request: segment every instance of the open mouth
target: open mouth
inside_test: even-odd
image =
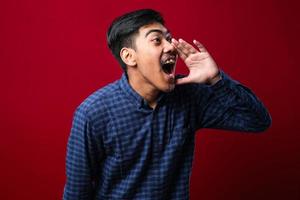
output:
[[[172,74],[173,71],[175,67],[176,62],[175,58],[171,57],[172,58],[169,58],[164,61],[162,61],[161,66],[162,66],[162,70],[167,74]]]

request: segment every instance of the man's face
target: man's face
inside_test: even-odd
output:
[[[159,23],[155,23],[140,27],[139,32],[135,39],[135,44],[136,60],[138,75],[144,83],[156,90],[167,92],[172,91],[175,87],[175,69],[177,58],[177,54],[175,48],[171,44],[171,35],[165,27]]]

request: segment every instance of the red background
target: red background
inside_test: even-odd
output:
[[[163,14],[175,38],[181,37],[189,41],[195,38],[202,42],[214,57],[220,67],[231,76],[251,88],[267,106],[273,118],[273,125],[266,133],[258,135],[227,131],[203,130],[198,133],[195,159],[191,183],[191,199],[215,200],[216,199],[245,200],[286,199],[293,200],[300,199],[300,176],[299,97],[299,26],[299,7],[295,1],[247,0],[223,0],[195,1],[189,0],[174,2],[154,0],[150,1],[136,0],[129,1],[119,0],[104,1],[100,0],[79,1],[69,0],[1,0],[0,5],[0,62],[1,70],[0,89],[1,93],[0,104],[0,131],[1,135],[0,146],[0,199],[21,199],[40,200],[61,199],[65,178],[65,153],[73,112],[79,103],[93,91],[119,78],[122,71],[107,48],[105,33],[110,22],[117,16],[133,9],[149,7],[160,10]],[[187,72],[181,61],[178,67],[180,72]]]

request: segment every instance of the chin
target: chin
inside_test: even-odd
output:
[[[175,84],[171,84],[167,86],[161,91],[168,93],[168,92],[172,92],[175,88]]]

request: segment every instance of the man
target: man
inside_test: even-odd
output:
[[[126,199],[181,200],[189,198],[189,182],[193,157],[196,130],[203,128],[210,128],[258,132],[266,130],[271,125],[271,119],[265,107],[249,89],[228,77],[224,72],[220,70],[204,46],[197,41],[193,41],[196,47],[181,39],[177,40],[172,38],[160,14],[153,10],[145,9],[128,13],[116,19],[111,25],[107,34],[108,45],[124,70],[121,79],[97,91],[87,98],[76,110],[67,149],[67,156],[66,167],[67,179],[64,192],[64,199],[80,200],[91,199]],[[189,69],[189,75],[185,77],[175,77],[175,66],[178,55]]]

